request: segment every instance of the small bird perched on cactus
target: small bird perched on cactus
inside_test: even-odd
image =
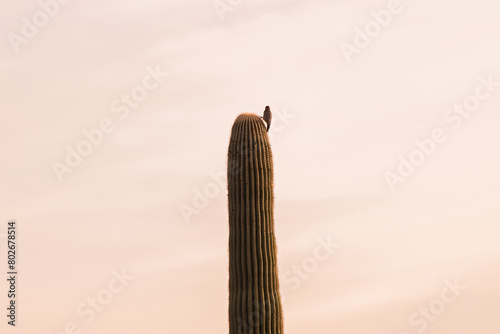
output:
[[[262,117],[265,122],[266,122],[267,126],[267,132],[268,132],[270,127],[272,118],[272,114],[269,106],[266,106]]]

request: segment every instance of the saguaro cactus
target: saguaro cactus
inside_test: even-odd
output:
[[[232,128],[228,152],[228,172],[229,248],[229,334],[283,334],[283,320],[277,269],[276,243],[274,229],[274,211],[273,166],[272,154],[266,128],[259,116],[252,114],[242,114],[236,119]]]

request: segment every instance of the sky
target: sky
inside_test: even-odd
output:
[[[230,129],[240,113],[261,114],[267,104],[274,113],[269,135],[274,157],[275,189],[275,224],[285,333],[400,334],[498,334],[500,305],[500,207],[500,131],[500,43],[499,3],[492,0],[423,0],[255,1],[58,0],[0,2],[2,116],[0,180],[0,245],[7,277],[7,222],[16,221],[16,327],[7,324],[8,280],[0,282],[3,310],[2,333],[78,334],[187,333],[226,334],[228,329],[228,225],[225,175]]]

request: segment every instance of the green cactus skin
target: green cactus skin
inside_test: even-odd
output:
[[[237,117],[232,128],[228,152],[228,172],[229,256],[229,334],[283,334],[283,320],[281,300],[279,290],[274,222],[273,162],[271,149],[267,132],[263,122],[259,116],[252,114],[242,114]]]

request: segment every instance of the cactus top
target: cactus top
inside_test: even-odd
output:
[[[274,229],[273,159],[266,128],[261,118],[253,114],[242,114],[237,117],[232,128],[228,152],[228,200],[229,222],[229,314],[230,334],[250,333],[259,334],[283,334],[283,320],[277,271],[276,243]]]

